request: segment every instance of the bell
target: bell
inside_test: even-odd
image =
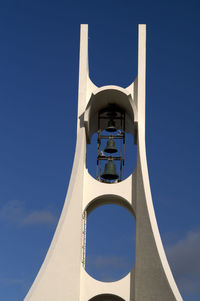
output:
[[[106,149],[105,147],[104,151],[106,152],[109,153],[116,153],[117,151],[117,149],[116,149],[114,140],[111,138],[107,141]]]
[[[115,132],[117,129],[115,125],[115,123],[113,119],[110,119],[108,122],[108,127],[107,125],[106,131],[111,132]]]
[[[115,180],[119,178],[119,176],[116,171],[116,167],[112,160],[109,160],[108,163],[107,162],[105,166],[104,173],[100,176],[105,180]]]

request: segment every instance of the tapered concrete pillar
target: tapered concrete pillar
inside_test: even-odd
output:
[[[62,213],[53,239],[43,264],[29,292],[24,300],[29,301],[101,301],[105,300],[116,301],[181,301],[182,299],[176,285],[167,261],[160,237],[153,206],[151,195],[147,166],[145,146],[145,89],[146,67],[146,25],[139,25],[138,54],[138,75],[135,81],[126,89],[116,86],[96,87],[89,78],[88,63],[88,25],[81,25],[80,51],[79,84],[77,127],[77,140],[75,157],[69,187]],[[129,210],[136,219],[136,255],[135,264],[131,272],[123,279],[113,282],[103,282],[93,279],[85,270],[85,243],[87,214],[102,203],[117,203]],[[126,122],[125,131],[133,134],[137,150],[137,165],[132,175],[122,181],[110,184],[95,180],[88,172],[86,165],[86,159],[87,143],[90,143],[91,136],[99,129],[98,120],[98,114],[108,107],[111,103],[124,112]]]

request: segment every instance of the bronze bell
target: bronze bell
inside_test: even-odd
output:
[[[111,138],[107,141],[107,143],[106,148],[104,150],[105,152],[110,153],[115,153],[119,150],[116,149],[114,140]]]
[[[109,160],[108,163],[105,164],[105,168],[103,174],[100,176],[105,180],[115,180],[119,178],[119,176],[116,171],[116,167],[112,160]]]
[[[115,125],[115,121],[112,119],[111,118],[108,122],[108,127],[107,125],[106,131],[111,132],[115,132],[117,129]]]

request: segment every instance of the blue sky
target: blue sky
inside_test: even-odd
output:
[[[168,259],[184,300],[200,301],[200,194],[199,190],[200,148],[199,138],[200,120],[199,116],[200,106],[199,96],[200,36],[199,1],[117,1],[106,0],[98,1],[12,1],[8,0],[0,2],[0,142],[0,243],[0,300],[9,301],[23,300],[40,267],[52,238],[64,201],[69,181],[75,148],[78,80],[79,32],[81,23],[89,23],[89,46],[90,76],[97,86],[112,84],[126,87],[135,79],[137,72],[137,23],[147,23],[147,82],[146,131],[147,155],[152,194],[159,227]],[[95,223],[88,230],[88,245],[91,255],[89,270],[97,277],[119,277],[133,264],[127,251],[134,243],[134,222],[128,214],[118,208],[101,207],[100,211],[91,213],[88,225]],[[114,239],[110,247],[110,254],[105,247],[96,254],[92,238],[96,230],[105,232],[107,227]],[[116,225],[117,219],[122,219],[124,229],[120,235],[121,244],[117,246],[112,227]],[[100,226],[102,214],[107,217],[104,224]],[[99,271],[101,266],[105,266],[105,272]],[[104,247],[108,244],[109,239],[104,241]],[[111,218],[111,211],[116,213]],[[132,230],[127,232],[131,224]],[[122,244],[126,247],[121,249]]]

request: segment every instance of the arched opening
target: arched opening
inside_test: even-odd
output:
[[[135,260],[135,233],[136,229],[135,220],[133,214],[129,208],[130,205],[127,202],[127,207],[123,206],[123,202],[116,197],[116,202],[112,201],[115,199],[112,195],[112,199],[107,198],[95,201],[87,208],[86,239],[86,246],[85,269],[90,276],[97,280],[105,282],[111,282],[119,280],[127,275],[133,268]]]
[[[117,295],[107,294],[103,294],[96,296],[90,299],[89,301],[126,301],[120,297],[116,296]]]
[[[86,131],[87,143],[89,144],[87,148],[87,167],[90,174],[96,179],[101,182],[108,183],[117,183],[125,179],[134,171],[136,164],[137,123],[137,112],[135,104],[131,96],[127,91],[119,87],[112,86],[108,87],[101,87],[91,97],[84,115],[84,123]]]

